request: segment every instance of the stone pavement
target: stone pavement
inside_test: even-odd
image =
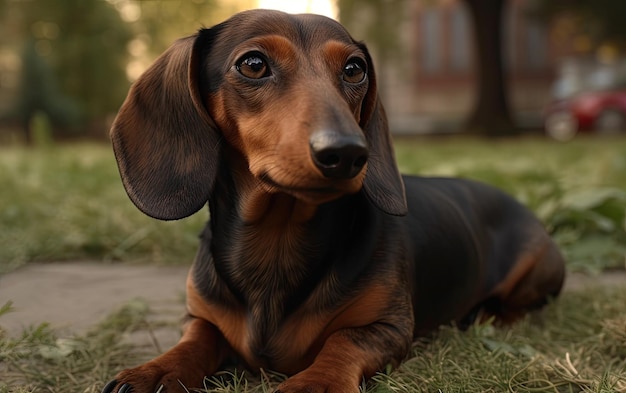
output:
[[[0,317],[0,326],[11,335],[17,335],[26,327],[48,322],[61,336],[84,332],[104,319],[108,315],[134,299],[143,299],[153,312],[153,317],[162,322],[171,323],[172,328],[162,330],[158,332],[159,345],[163,348],[167,348],[175,343],[180,335],[177,323],[184,314],[184,299],[185,283],[188,267],[168,267],[144,265],[75,262],[61,263],[29,264],[13,272],[0,276],[0,306],[11,300],[15,310]],[[587,276],[579,274],[570,275],[566,282],[566,290],[574,290],[595,285],[626,285],[626,272],[621,271],[595,276]]]

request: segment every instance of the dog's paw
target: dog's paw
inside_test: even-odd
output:
[[[157,366],[147,364],[136,368],[122,371],[111,381],[106,384],[102,390],[102,393],[161,393],[188,392],[190,388],[196,388],[202,386],[204,375],[201,373],[193,373],[188,370],[174,370],[166,371]]]
[[[328,375],[319,374],[306,370],[282,382],[276,389],[275,393],[359,393],[358,382],[347,376],[339,377],[339,378]]]

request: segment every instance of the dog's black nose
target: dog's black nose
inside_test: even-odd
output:
[[[333,131],[322,130],[313,134],[310,139],[310,148],[313,161],[325,177],[329,178],[346,179],[353,178],[359,173],[366,163],[368,158],[368,150],[365,138],[361,135],[343,135]]]

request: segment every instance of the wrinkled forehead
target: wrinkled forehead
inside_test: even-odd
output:
[[[211,92],[216,90],[222,84],[224,74],[231,68],[236,57],[241,55],[240,51],[243,44],[253,42],[260,43],[266,37],[273,37],[272,41],[276,42],[275,37],[282,36],[296,47],[305,51],[313,51],[322,47],[330,41],[334,41],[346,44],[346,48],[353,45],[358,46],[341,24],[329,18],[320,15],[308,14],[301,14],[295,15],[273,10],[252,10],[239,13],[224,22],[209,29],[204,29],[199,32],[199,51],[203,69],[207,71],[200,76],[200,82]]]
[[[348,43],[354,42],[349,34],[341,24],[327,17],[313,14],[288,14],[283,12],[270,10],[251,10],[237,14],[225,22],[225,27],[222,38],[229,41],[233,45],[264,35],[281,35],[304,48],[322,43],[329,40],[335,40]]]

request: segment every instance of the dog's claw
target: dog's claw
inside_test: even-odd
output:
[[[105,385],[102,390],[101,393],[113,393],[114,389],[118,384],[118,380],[112,380]],[[133,386],[127,383],[123,383],[117,391],[117,393],[131,393],[133,390]]]
[[[125,383],[119,388],[118,393],[130,393],[134,390],[133,389],[132,385]]]
[[[101,393],[112,393],[113,391],[113,390],[118,383],[118,381],[116,380],[111,380],[103,387]]]

